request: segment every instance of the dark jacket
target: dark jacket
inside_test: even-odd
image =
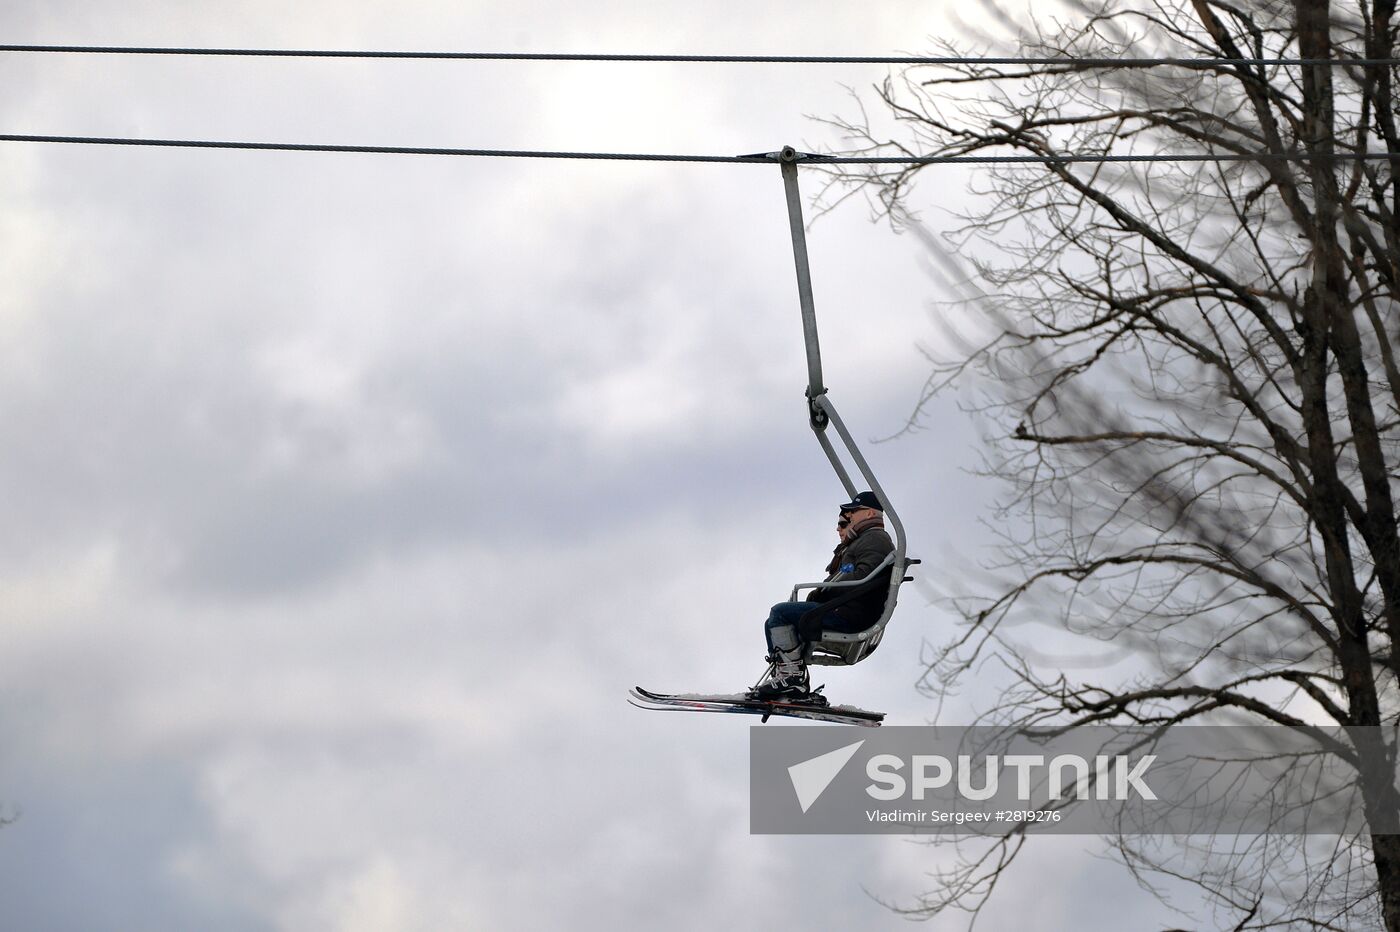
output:
[[[841,631],[859,631],[875,623],[882,613],[888,596],[892,567],[887,567],[866,587],[817,588],[806,597],[808,601],[835,603],[829,611],[821,612],[818,617],[821,627]],[[881,526],[870,526],[861,531],[852,539],[837,546],[825,582],[832,582],[863,579],[895,549],[888,533]],[[862,590],[852,597],[854,589]]]

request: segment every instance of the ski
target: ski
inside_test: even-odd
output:
[[[848,716],[818,708],[793,706],[783,707],[724,702],[668,701],[645,701],[629,696],[629,702],[638,708],[659,711],[685,711],[758,715],[765,721],[772,715],[806,719],[832,724],[879,726],[879,721]]]
[[[766,722],[768,716],[775,715],[808,719],[830,723],[878,726],[883,718],[883,713],[868,711],[848,706],[832,706],[806,702],[750,699],[747,695],[673,694],[656,693],[637,687],[631,691],[630,703],[640,708],[659,710],[712,712],[761,715]]]
[[[629,702],[640,708],[654,710],[687,711],[760,715],[765,722],[772,715],[800,718],[836,724],[851,724],[877,728],[881,723],[885,713],[864,710],[849,706],[834,706],[810,702],[753,699],[744,694],[673,694],[655,693],[638,686],[630,691]]]

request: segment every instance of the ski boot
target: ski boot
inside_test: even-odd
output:
[[[758,684],[748,691],[749,698],[762,701],[805,702],[812,696],[807,668],[800,652],[777,652],[776,656],[771,654],[766,658],[772,666],[768,675]]]

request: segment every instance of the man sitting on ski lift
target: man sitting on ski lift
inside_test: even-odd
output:
[[[767,678],[749,692],[756,699],[804,700],[811,696],[807,666],[809,643],[821,640],[822,629],[849,632],[861,631],[877,622],[882,614],[888,593],[890,568],[863,586],[814,588],[805,601],[783,602],[773,606],[764,627],[769,650],[767,659],[773,666]],[[895,547],[884,527],[883,510],[877,496],[869,490],[856,495],[852,501],[841,505],[837,526],[840,541],[827,568],[826,583],[863,580],[891,554]]]

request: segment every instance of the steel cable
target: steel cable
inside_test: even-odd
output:
[[[252,150],[541,159],[775,164],[777,152],[738,155],[668,154],[367,145],[72,136],[24,134],[0,134],[0,142],[16,142],[111,146]],[[1296,153],[1264,153],[993,155],[838,156],[802,153],[797,161],[812,164],[872,164],[911,165],[942,164],[1038,164],[1188,162],[1309,161],[1314,159],[1340,161],[1400,160],[1400,154],[1364,152],[1315,155]]]
[[[1310,65],[1347,66],[1400,66],[1400,59],[1338,58],[1334,59],[1270,58],[1161,58],[1042,56],[834,56],[658,54],[635,53],[478,52],[282,49],[2,44],[0,52],[164,56],[257,57],[304,58],[594,62],[786,64],[890,64],[913,65],[1049,65],[1079,67],[1206,67],[1252,65],[1269,66]]]

